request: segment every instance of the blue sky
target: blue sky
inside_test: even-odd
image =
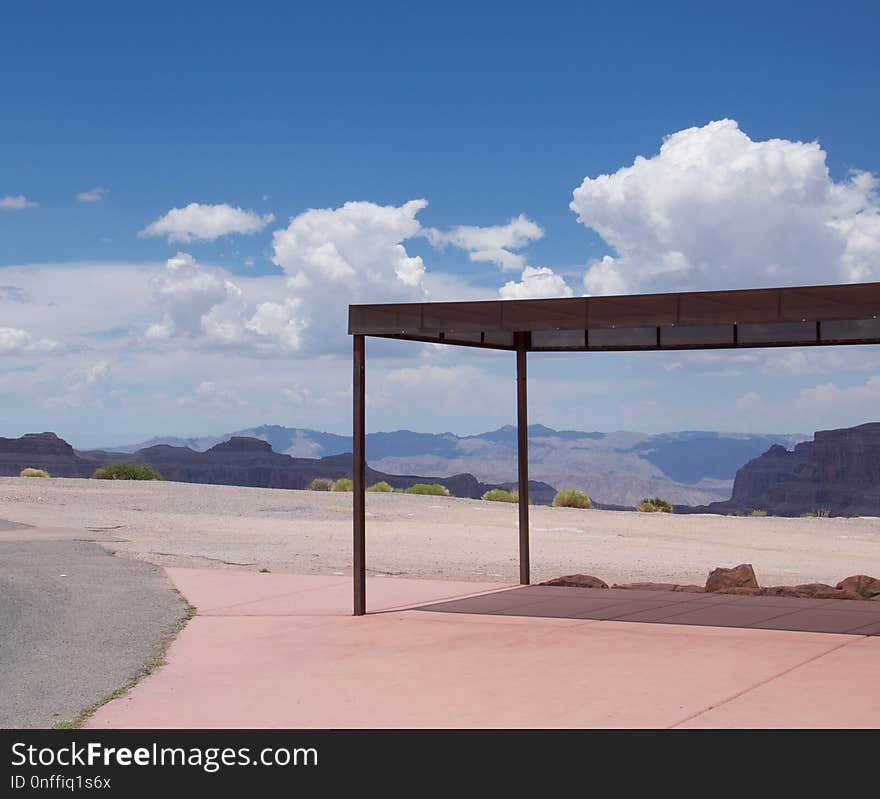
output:
[[[355,300],[494,297],[508,283],[508,296],[826,282],[880,278],[880,236],[874,175],[880,174],[876,4],[744,3],[719,9],[714,4],[448,3],[424,9],[409,3],[335,4],[331,12],[279,3],[213,4],[11,3],[4,7],[0,183],[0,333],[1,435],[51,428],[83,446],[160,433],[207,434],[269,421],[345,432],[349,428],[347,343],[335,309]],[[880,357],[872,347],[856,351],[532,358],[534,418],[549,425],[594,428],[800,431],[869,421],[880,394]],[[512,421],[509,358],[375,345],[368,427],[472,432]],[[165,215],[198,203],[180,218]]]

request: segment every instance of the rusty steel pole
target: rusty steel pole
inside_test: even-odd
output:
[[[528,472],[528,423],[527,400],[527,351],[530,335],[526,332],[516,332],[515,336],[517,375],[517,426],[519,537],[520,584],[527,586],[530,582],[529,521]]]
[[[353,339],[353,588],[354,592],[353,607],[353,615],[360,616],[366,614],[366,570],[365,487],[365,336],[354,334]]]

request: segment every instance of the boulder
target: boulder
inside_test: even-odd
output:
[[[841,590],[856,598],[863,599],[872,599],[880,594],[880,579],[866,575],[854,575],[846,578],[837,584],[836,588]]]
[[[763,590],[764,589],[746,586],[736,586],[728,588],[720,589],[712,593],[746,596],[763,596]]]
[[[848,599],[853,598],[845,592],[830,585],[819,583],[813,583],[793,586],[779,586],[767,587],[762,590],[763,595],[802,598],[825,599]]]
[[[732,568],[716,568],[709,573],[705,587],[707,592],[729,592],[733,589],[759,589],[758,582],[751,564],[741,564]]]
[[[591,575],[576,574],[557,578],[541,583],[541,585],[557,586],[591,588],[607,589],[608,585],[603,580]]]

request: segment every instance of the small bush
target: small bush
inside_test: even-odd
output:
[[[496,488],[488,491],[482,495],[482,500],[487,501],[514,503],[518,503],[518,496],[516,493],[505,490]]]
[[[815,512],[805,512],[800,515],[800,518],[815,518],[817,517],[817,513]]]
[[[49,478],[50,476],[48,472],[44,470],[40,469],[32,468],[26,468],[20,471],[20,477],[26,477]]]
[[[753,517],[764,517],[768,516],[768,511],[761,509],[756,509],[751,511],[750,516]]]
[[[382,493],[391,493],[393,490],[391,486],[385,481],[381,481],[369,486],[366,490],[367,492]]]
[[[655,512],[672,513],[673,509],[671,504],[659,497],[645,499],[639,503],[636,509],[639,512]]]
[[[830,508],[826,507],[817,509],[816,513],[817,517],[823,518],[827,518],[831,517],[831,513]]]
[[[307,487],[307,490],[316,491],[332,491],[333,480],[326,478],[316,478],[311,481]]]
[[[334,481],[331,486],[330,490],[334,492],[349,492],[353,491],[353,481],[345,476]]]
[[[412,494],[438,496],[449,496],[450,492],[443,485],[437,484],[430,484],[418,483],[406,488],[406,494]]]
[[[162,477],[154,468],[147,464],[135,464],[123,462],[116,462],[96,469],[92,476],[95,479],[126,480],[162,480]]]
[[[565,489],[558,492],[555,496],[553,502],[553,506],[558,507],[569,507],[585,509],[590,509],[593,507],[591,499],[584,493],[574,489]]]

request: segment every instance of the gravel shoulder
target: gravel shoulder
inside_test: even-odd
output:
[[[124,557],[162,565],[260,569],[295,573],[349,574],[351,562],[351,494],[155,482],[125,482],[66,479],[0,478],[0,517],[48,528],[66,527]],[[535,581],[571,573],[591,573],[611,582],[644,581],[702,583],[711,568],[751,562],[764,585],[835,581],[854,573],[880,574],[880,518],[830,519],[741,518],[710,515],[641,514],[633,512],[594,511],[536,506],[531,508],[532,574]],[[370,573],[446,579],[515,581],[517,573],[517,507],[474,500],[393,494],[367,495],[367,556]]]

